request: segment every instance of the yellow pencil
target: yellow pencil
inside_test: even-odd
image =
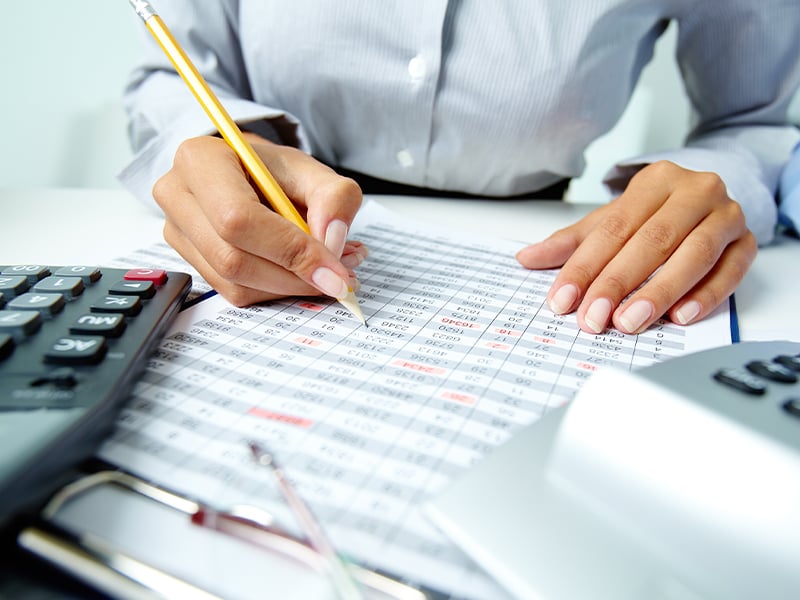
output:
[[[305,233],[310,234],[309,227],[243,134],[163,21],[148,2],[144,0],[129,0],[134,9],[170,60],[179,74],[210,118],[218,131],[236,153],[261,192],[276,212],[302,229]],[[362,323],[366,322],[352,289],[348,289],[348,295],[336,300],[353,313]]]

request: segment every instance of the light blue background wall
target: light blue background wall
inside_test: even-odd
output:
[[[135,58],[138,20],[127,0],[82,0],[78,2],[55,0],[24,0],[3,6],[0,62],[2,133],[0,144],[0,187],[116,187],[115,173],[127,162],[130,153],[125,135],[120,97],[127,70]]]
[[[128,70],[135,60],[142,25],[126,0],[84,0],[75,3],[58,0],[38,0],[14,3],[4,11],[0,71],[4,90],[0,97],[0,114],[4,115],[0,151],[0,187],[119,187],[115,176],[130,158],[120,97]],[[648,68],[631,105],[614,131],[591,147],[587,155],[589,167],[585,176],[572,184],[572,198],[579,200],[600,199],[602,193],[598,180],[612,160],[647,150],[679,144],[688,123],[688,111],[672,60],[675,32],[669,31],[659,43],[656,59]]]

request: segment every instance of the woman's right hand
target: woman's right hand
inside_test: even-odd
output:
[[[366,257],[367,249],[360,243],[346,241],[349,228],[361,204],[361,190],[353,180],[340,176],[331,169],[296,148],[277,145],[252,134],[245,134],[255,150],[309,225],[311,236],[275,212],[260,198],[236,154],[223,139],[207,136],[186,140],[177,150],[173,166],[154,186],[153,196],[165,215],[164,237],[167,242],[202,275],[211,286],[234,305],[243,306],[279,297],[301,295],[325,295],[339,299],[351,288],[358,287],[352,270]]]

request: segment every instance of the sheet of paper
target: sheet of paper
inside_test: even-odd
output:
[[[731,342],[727,306],[698,325],[683,328],[663,321],[637,337],[610,330],[598,336],[579,331],[574,316],[556,316],[543,303],[555,271],[526,271],[512,258],[520,243],[469,236],[403,219],[373,203],[363,208],[350,235],[367,243],[372,254],[357,271],[362,286],[358,296],[369,325],[363,326],[337,303],[321,298],[277,301],[248,308],[235,308],[216,295],[183,312],[156,352],[118,423],[118,430],[99,452],[101,457],[129,471],[222,509],[241,502],[267,508],[288,525],[293,522],[267,470],[254,464],[246,443],[253,439],[272,449],[339,549],[361,563],[460,597],[501,598],[503,592],[423,517],[416,507],[523,427],[570,399],[593,372],[608,365],[630,369],[691,351]]]

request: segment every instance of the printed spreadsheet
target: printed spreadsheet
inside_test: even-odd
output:
[[[256,440],[273,450],[341,553],[362,564],[458,597],[502,598],[503,592],[422,516],[419,506],[524,426],[571,399],[593,372],[606,366],[629,369],[731,341],[727,306],[696,326],[681,327],[662,320],[640,336],[609,330],[597,336],[579,330],[574,315],[558,316],[549,311],[544,300],[557,271],[528,271],[513,258],[521,243],[478,237],[404,219],[371,202],[359,214],[350,235],[369,246],[370,256],[356,271],[362,286],[357,294],[368,324],[364,326],[335,301],[321,298],[286,299],[239,309],[216,295],[184,310],[154,355],[99,457],[125,470],[222,509],[235,504],[251,504],[270,510],[286,528],[298,530],[268,472],[255,465],[246,443]]]

